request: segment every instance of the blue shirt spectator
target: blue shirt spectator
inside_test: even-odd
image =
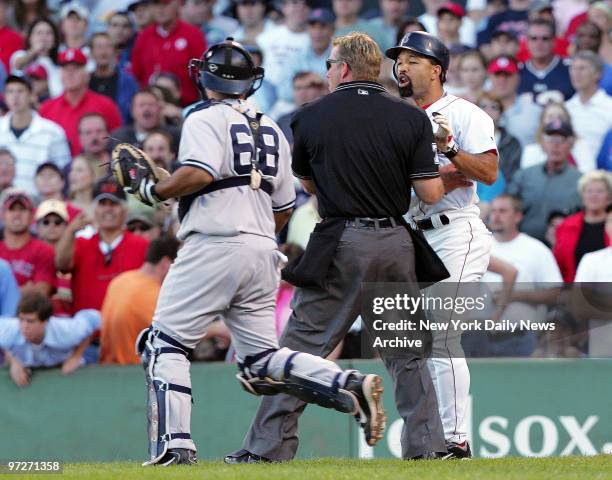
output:
[[[597,157],[597,168],[609,171],[612,171],[612,129],[609,130],[604,138],[602,145]]]
[[[51,317],[45,321],[44,336],[39,344],[28,341],[24,335],[24,327],[20,324],[25,320],[21,318],[0,318],[0,347],[4,349],[25,366],[30,368],[41,367],[52,367],[60,365],[71,356],[76,347],[80,344],[99,328],[101,321],[100,311],[89,309],[80,311],[72,318]]]
[[[7,261],[0,259],[0,316],[5,317],[14,317],[16,314],[17,306],[20,296],[20,291],[10,265]]]
[[[518,89],[518,94],[532,93],[533,100],[543,105],[551,99],[561,101],[569,99],[575,92],[570,80],[568,67],[562,59],[554,53],[555,41],[555,28],[552,22],[542,19],[536,19],[529,22],[527,37],[527,46],[530,56],[530,60],[526,62],[520,73],[520,83]]]

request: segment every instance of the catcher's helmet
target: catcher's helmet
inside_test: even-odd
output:
[[[254,93],[261,84],[264,74],[264,68],[256,67],[250,53],[239,43],[229,36],[224,42],[213,45],[206,51],[200,59],[192,59],[189,64],[190,76],[204,97],[205,97],[204,89],[207,88],[214,91],[230,95],[239,95],[246,94],[247,97]]]
[[[398,46],[387,49],[385,53],[388,58],[396,61],[401,51],[406,50],[411,51],[419,55],[425,56],[435,61],[441,66],[444,74],[448,70],[450,55],[448,48],[437,37],[425,32],[418,31],[408,33],[403,37]]]

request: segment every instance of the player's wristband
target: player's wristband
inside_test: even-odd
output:
[[[444,155],[448,158],[451,159],[456,156],[459,150],[457,143],[453,141],[449,146],[448,150],[441,152]]]
[[[150,194],[153,199],[158,203],[160,203],[164,202],[164,199],[163,199],[157,194],[156,189],[156,184],[155,184],[151,186],[150,190]]]

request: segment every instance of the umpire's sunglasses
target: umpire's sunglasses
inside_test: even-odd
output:
[[[326,69],[329,71],[332,65],[338,63],[345,63],[350,66],[345,60],[339,59],[331,59],[331,58],[326,60]]]

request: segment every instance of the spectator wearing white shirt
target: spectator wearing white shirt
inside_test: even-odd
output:
[[[11,188],[13,185],[15,174],[15,165],[16,161],[11,151],[3,147],[0,147],[0,193],[4,192],[4,190]]]
[[[51,97],[60,96],[63,91],[63,87],[60,68],[57,62],[60,40],[58,29],[55,24],[51,19],[42,17],[35,20],[29,25],[25,40],[24,49],[15,51],[9,60],[11,72],[15,74],[19,74],[24,72],[26,68],[34,64],[42,65],[45,69],[47,73],[49,90]]]
[[[34,178],[37,167],[45,162],[52,162],[62,169],[66,167],[71,161],[71,156],[64,130],[57,124],[40,116],[31,107],[32,85],[26,77],[11,75],[7,80],[4,94],[6,103],[9,109],[9,113],[0,119],[0,146],[9,149],[16,159],[14,186],[31,194],[36,192]]]
[[[603,249],[584,255],[578,266],[575,282],[612,282],[612,245]],[[606,217],[605,228],[609,237],[612,238],[612,203],[606,208]]]
[[[293,57],[287,67],[286,80],[278,91],[279,98],[286,101],[293,101],[293,79],[298,72],[313,72],[325,78],[327,73],[326,62],[331,51],[331,43],[334,35],[335,27],[335,16],[331,10],[322,8],[318,8],[311,11],[307,20],[309,40],[309,46],[306,52],[302,55]]]
[[[612,99],[599,85],[603,72],[603,63],[600,57],[592,51],[580,51],[573,56],[570,68],[570,80],[576,92],[565,104],[570,114],[577,136],[585,142],[587,147],[581,155],[576,157],[577,168],[585,173],[596,168],[596,156],[600,149],[605,135],[612,126]]]
[[[236,40],[242,43],[257,43],[261,35],[275,29],[275,23],[265,17],[272,8],[270,0],[231,0],[231,12],[239,21],[240,27],[233,32],[232,37]]]
[[[511,321],[522,319],[536,321],[541,319],[540,306],[552,303],[558,298],[560,285],[562,281],[561,274],[551,250],[540,241],[524,233],[519,232],[518,227],[523,217],[521,200],[506,193],[492,200],[489,226],[494,236],[491,255],[508,263],[518,270],[515,287],[510,296],[502,317]],[[533,332],[518,331],[510,335],[499,337],[491,336],[490,351],[493,355],[509,356],[530,356],[536,348],[537,340]],[[483,282],[500,282],[500,276],[488,271],[483,277]]]
[[[263,66],[265,70],[266,79],[278,89],[286,79],[287,65],[296,57],[304,55],[308,49],[310,40],[307,30],[307,20],[310,10],[305,0],[283,0],[281,9],[285,20],[284,25],[279,25],[258,37],[257,42],[263,53]]]

